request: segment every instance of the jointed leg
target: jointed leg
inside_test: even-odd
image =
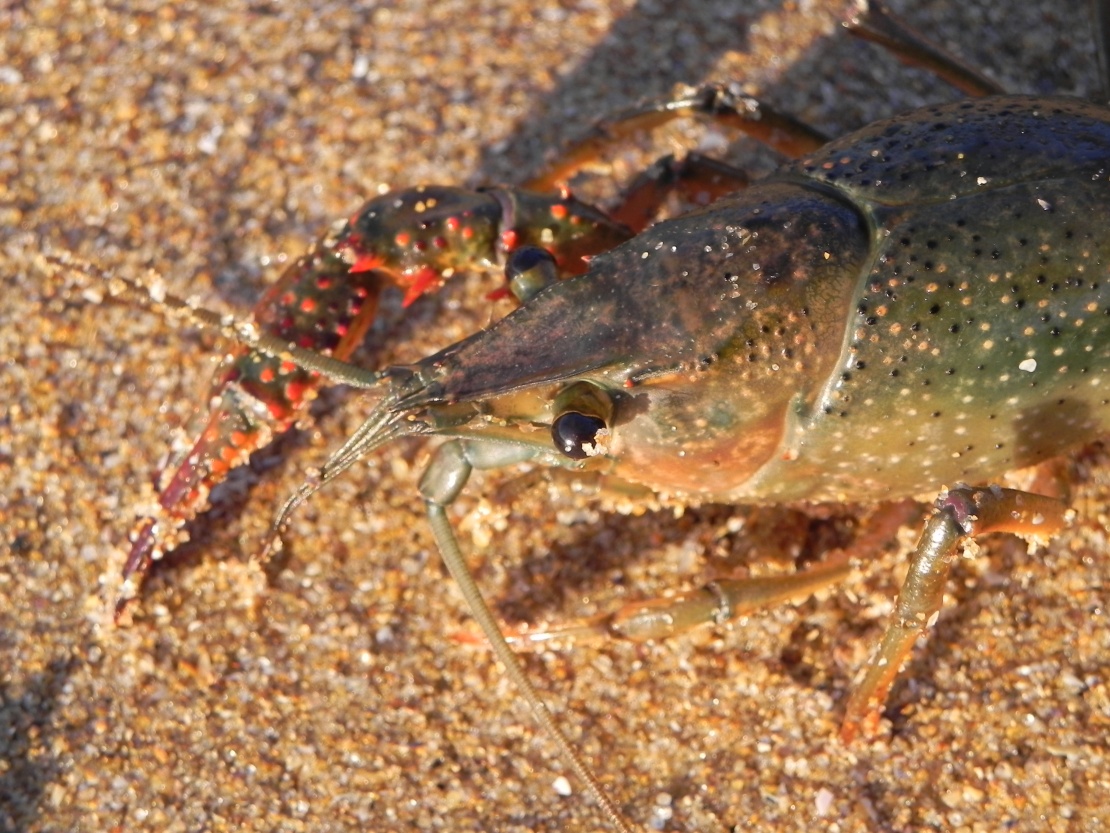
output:
[[[511,634],[509,639],[526,645],[566,638],[577,640],[614,637],[640,641],[667,638],[705,624],[721,624],[761,608],[784,602],[801,600],[846,578],[855,560],[868,558],[891,539],[896,532],[918,512],[917,505],[911,501],[881,507],[865,521],[865,529],[849,547],[828,552],[822,563],[793,574],[763,577],[719,578],[694,591],[667,598],[652,599],[629,604],[613,613],[538,631],[527,631]]]
[[[957,556],[957,549],[965,540],[991,532],[1007,532],[1040,537],[1051,536],[1066,526],[1074,515],[1062,502],[1055,499],[1000,487],[978,488],[960,486],[941,495],[936,502],[933,515],[928,519],[911,559],[910,569],[897,601],[894,617],[849,701],[841,732],[842,740],[850,743],[862,726],[866,730],[873,729],[891,686],[916,639],[933,623],[940,608],[951,565]]]
[[[612,219],[637,232],[641,231],[655,221],[668,194],[678,193],[691,203],[705,205],[748,186],[750,178],[744,171],[718,160],[695,153],[691,153],[680,159],[672,155],[664,156],[636,178],[623,194],[620,203],[608,212]]]
[[[851,34],[882,46],[907,65],[925,69],[970,96],[998,95],[1006,92],[999,84],[934,42],[926,39],[898,18],[880,0],[858,0],[856,12],[843,24]]]
[[[526,183],[525,187],[540,190],[550,190],[559,186],[580,169],[626,141],[629,137],[647,132],[679,118],[703,116],[744,133],[789,157],[796,157],[816,149],[829,141],[825,135],[792,117],[753,97],[743,94],[735,84],[707,84],[696,88],[682,86],[670,97],[641,103],[597,123],[585,136],[562,153]]]

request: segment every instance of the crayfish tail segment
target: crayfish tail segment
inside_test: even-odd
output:
[[[859,734],[873,735],[891,687],[917,638],[934,623],[939,612],[950,568],[962,543],[979,535],[995,532],[1007,532],[1042,539],[1057,533],[1072,521],[1074,513],[1056,499],[996,486],[985,488],[958,486],[940,495],[911,557],[910,568],[897,600],[894,615],[849,700],[841,730],[841,738],[847,744]]]

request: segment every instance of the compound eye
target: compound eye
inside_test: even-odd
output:
[[[600,417],[575,412],[568,412],[559,416],[552,424],[552,435],[556,449],[571,459],[580,460],[590,456],[586,446],[597,447],[597,435],[606,429],[606,424]]]
[[[532,246],[521,246],[510,253],[506,262],[505,273],[511,293],[522,303],[527,303],[543,289],[558,281],[558,272],[555,259],[551,253],[543,248]]]
[[[555,447],[562,454],[573,460],[581,460],[591,456],[598,456],[604,453],[604,438],[613,414],[613,401],[610,393],[595,385],[585,382],[577,382],[560,392],[554,402],[554,411],[557,415],[551,425],[552,436]]]

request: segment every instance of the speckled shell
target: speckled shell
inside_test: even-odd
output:
[[[815,178],[844,192],[866,212],[875,236],[874,253],[860,280],[836,366],[814,406],[796,414],[783,441],[796,459],[773,461],[747,487],[770,499],[797,497],[851,498],[922,493],[956,481],[981,482],[1011,469],[1032,464],[1106,433],[1110,420],[1110,238],[1105,232],[1110,206],[1110,112],[1077,100],[1001,97],[919,110],[910,116],[882,122],[827,146],[818,156],[795,163],[784,175]]]
[[[424,371],[431,383],[421,401],[493,400],[506,392],[585,379],[610,390],[616,404],[608,453],[615,473],[668,494],[727,501],[869,500],[927,493],[957,481],[981,482],[1102,435],[1110,424],[1110,283],[1110,235],[1110,112],[1075,100],[1002,97],[929,108],[873,125],[783,168],[776,176],[701,211],[658,225],[593,262],[587,275],[550,288],[497,325],[425,361]]]

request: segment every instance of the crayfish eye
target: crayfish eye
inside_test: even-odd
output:
[[[557,450],[571,459],[578,460],[604,453],[604,436],[608,434],[608,425],[612,416],[613,405],[609,394],[597,386],[579,381],[561,392],[555,400],[555,416],[551,428],[553,441]]]
[[[605,421],[597,417],[569,411],[559,416],[552,424],[552,436],[557,450],[572,459],[579,460],[590,456],[585,446],[597,447],[597,434],[606,429]]]
[[[542,290],[558,280],[558,273],[555,259],[551,253],[543,248],[532,246],[521,246],[510,253],[506,263],[505,272],[510,291],[522,303],[526,303]]]

